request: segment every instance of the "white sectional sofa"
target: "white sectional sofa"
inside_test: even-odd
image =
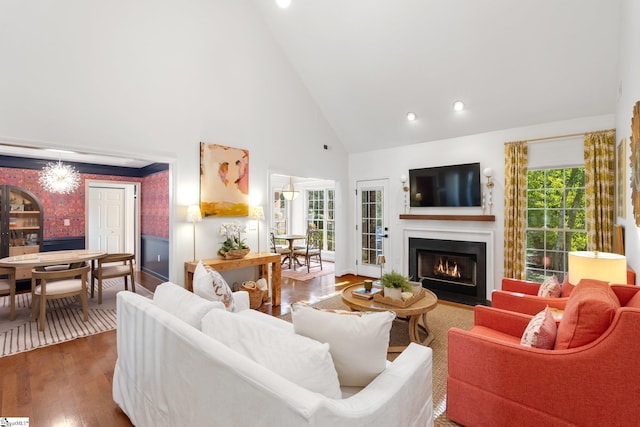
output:
[[[197,323],[212,310],[223,310],[220,303],[206,301],[176,285],[162,284],[164,303],[160,302],[157,291],[153,301],[131,292],[120,292],[117,296],[117,359],[113,381],[113,398],[135,426],[270,426],[325,426],[329,427],[384,426],[433,426],[432,380],[432,353],[430,348],[412,344],[365,387],[357,390],[343,388],[343,398],[330,398],[302,387],[230,348],[200,330]],[[294,334],[291,323],[248,309],[248,296],[242,291],[235,295],[235,316],[248,317],[270,327],[276,327]],[[186,315],[180,311],[193,306]]]

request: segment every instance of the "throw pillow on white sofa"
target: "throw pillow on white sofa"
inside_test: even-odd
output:
[[[209,311],[214,308],[224,311],[224,305],[220,302],[216,302],[208,301],[171,282],[165,282],[157,287],[154,293],[153,300],[155,305],[179,318],[194,327],[200,329],[202,317]]]
[[[341,310],[323,310],[301,303],[292,304],[292,319],[295,333],[300,334],[330,345],[330,352],[342,386],[365,387],[378,375],[385,369],[388,348],[392,323],[396,314],[390,311],[380,312],[353,312]]]
[[[289,380],[311,391],[320,393],[328,397],[337,399],[342,397],[337,374],[329,350],[329,345],[320,343],[309,338],[263,324],[253,319],[241,316],[222,310],[212,310],[202,318],[202,331],[228,347]]]
[[[222,302],[228,311],[235,311],[235,305],[233,297],[233,293],[230,287],[222,276],[212,266],[206,266],[199,260],[193,274],[193,290],[195,294],[209,301],[218,301]]]

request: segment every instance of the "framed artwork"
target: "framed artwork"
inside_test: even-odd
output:
[[[202,215],[206,217],[225,217],[248,216],[249,210],[249,154],[248,150],[201,142],[200,147],[200,204]]]
[[[631,153],[630,157],[631,175],[630,179],[631,183],[631,198],[634,216],[636,225],[640,225],[640,100],[634,105],[631,123]]]
[[[626,217],[626,148],[627,142],[625,138],[623,138],[617,147],[616,154],[616,180],[615,184],[616,192],[615,202],[616,208],[616,213],[617,217]]]

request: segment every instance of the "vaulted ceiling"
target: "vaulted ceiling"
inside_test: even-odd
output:
[[[618,29],[620,18],[620,0],[293,0],[287,9],[280,9],[274,0],[253,0],[288,60],[349,152],[358,152],[568,119],[615,113],[616,100],[620,89],[617,77]],[[455,112],[452,107],[455,100],[462,100],[466,106],[462,112]],[[410,123],[406,118],[407,112],[416,112],[418,119]]]

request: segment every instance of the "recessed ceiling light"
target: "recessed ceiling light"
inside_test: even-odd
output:
[[[407,120],[411,121],[415,121],[417,118],[417,117],[416,113],[412,112],[408,112],[407,115]]]
[[[290,6],[291,2],[291,0],[276,0],[277,5],[281,8],[287,8]]]
[[[464,104],[463,102],[458,100],[453,103],[453,107],[455,111],[462,111],[464,108]]]

